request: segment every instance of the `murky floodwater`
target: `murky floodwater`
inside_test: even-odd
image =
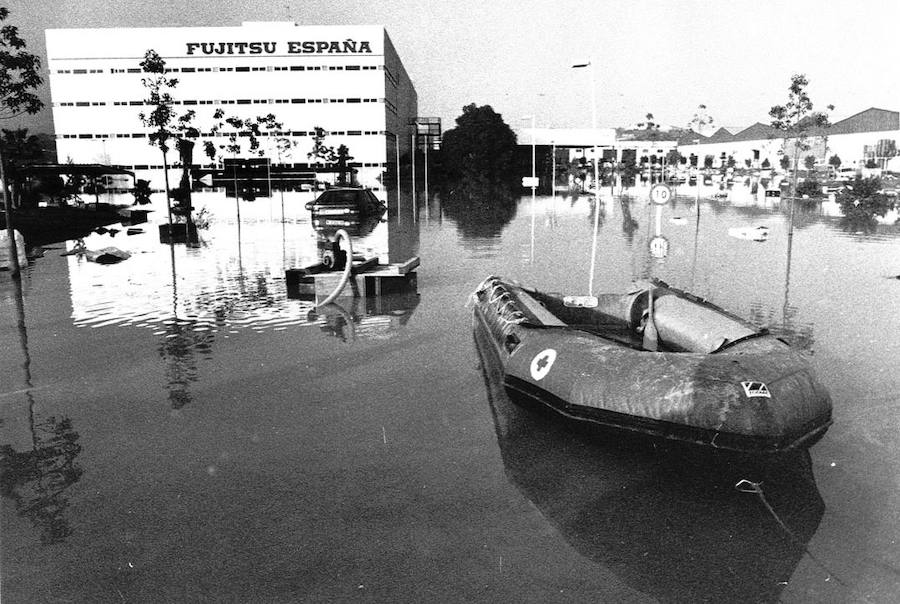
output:
[[[355,250],[393,262],[420,255],[417,292],[366,300],[347,296],[326,310],[287,295],[283,269],[312,262],[321,243],[304,206],[308,193],[240,203],[215,192],[195,198],[214,218],[199,248],[161,245],[153,219],[140,234],[95,234],[84,241],[90,250],[114,245],[133,254],[121,264],[104,266],[63,254],[73,243],[55,245],[29,267],[19,294],[7,276],[0,275],[0,441],[4,458],[2,513],[2,594],[4,602],[101,601],[769,601],[890,602],[900,591],[900,376],[899,314],[900,228],[886,223],[870,229],[844,224],[831,202],[797,210],[792,241],[788,246],[787,209],[748,182],[730,188],[684,186],[657,218],[644,188],[602,191],[594,289],[616,293],[636,279],[654,276],[699,294],[786,337],[806,352],[834,399],[835,424],[812,452],[754,472],[763,494],[737,491],[734,484],[752,470],[702,456],[661,450],[611,434],[581,430],[508,401],[490,359],[480,357],[465,300],[485,275],[498,274],[546,289],[587,293],[595,202],[589,197],[524,197],[509,212],[466,213],[448,204],[391,200],[390,219],[356,233]],[[770,232],[764,243],[728,236],[729,229],[764,225]],[[657,231],[669,242],[666,258],[654,259],[648,248]],[[699,222],[693,201],[701,197]]]

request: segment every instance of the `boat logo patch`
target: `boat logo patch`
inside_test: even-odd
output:
[[[748,399],[749,398],[761,397],[766,398],[772,398],[768,389],[765,383],[761,382],[747,381],[743,381],[741,384]]]
[[[557,352],[553,349],[549,348],[542,351],[535,356],[532,361],[530,367],[531,376],[535,381],[539,381],[547,375],[552,367],[557,357]]]

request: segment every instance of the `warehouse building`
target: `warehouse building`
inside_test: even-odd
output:
[[[318,172],[326,181],[334,175],[320,159],[310,158],[316,127],[324,131],[323,145],[337,149],[346,145],[357,183],[384,192],[399,174],[398,165],[409,153],[418,107],[416,90],[383,26],[303,26],[287,22],[249,22],[234,27],[191,27],[52,29],[46,31],[49,78],[58,158],[63,162],[108,164],[135,171],[136,176],[162,186],[163,158],[159,148],[151,145],[138,114],[151,111],[145,101],[150,96],[140,64],[148,50],[155,50],[165,61],[169,77],[178,81],[171,91],[174,112],[180,116],[193,109],[200,142],[211,141],[218,152],[214,161],[195,151],[193,163],[220,168],[226,159],[268,157],[274,168]],[[238,131],[213,117],[218,108],[227,116],[246,120],[272,113],[281,125],[277,132],[264,130],[258,150],[251,151],[247,136],[239,136],[240,151],[226,150],[230,134]],[[167,154],[168,165],[178,161],[175,150]],[[170,182],[177,182],[177,170],[170,169]]]

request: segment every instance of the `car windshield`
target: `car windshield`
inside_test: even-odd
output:
[[[321,204],[355,204],[357,201],[357,191],[332,191],[322,195],[317,202]]]

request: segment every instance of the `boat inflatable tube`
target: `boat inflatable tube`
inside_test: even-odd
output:
[[[523,397],[541,402],[568,417],[664,438],[742,452],[774,453],[808,447],[824,434],[831,422],[831,399],[802,355],[769,333],[705,301],[657,281],[654,287],[623,294],[599,295],[597,307],[567,307],[561,295],[538,292],[494,277],[485,280],[474,294],[475,329],[481,330],[503,366],[505,387],[514,399]],[[641,332],[651,289],[654,296],[654,320],[658,331],[659,351],[643,350]]]

